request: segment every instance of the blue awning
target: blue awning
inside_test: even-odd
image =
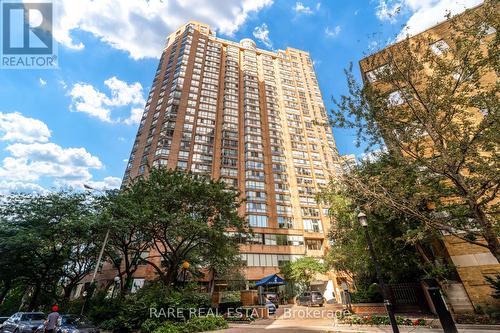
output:
[[[265,277],[257,282],[256,281],[256,286],[277,286],[286,284],[284,279],[280,277],[277,274],[273,274],[266,277]]]

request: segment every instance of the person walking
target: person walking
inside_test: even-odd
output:
[[[53,305],[52,308],[52,312],[49,314],[45,323],[45,333],[55,333],[57,332],[57,328],[59,325],[60,319],[59,308],[57,305]]]

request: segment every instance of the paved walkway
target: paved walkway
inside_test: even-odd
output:
[[[373,333],[377,332],[384,333],[392,333],[390,326],[375,327],[373,326],[339,326],[335,327],[330,323],[329,325],[321,320],[296,320],[280,320],[268,325],[263,325],[258,322],[251,324],[230,324],[230,328],[219,332],[230,333],[256,333],[260,332],[279,333],[321,332],[336,333],[344,332],[355,333]],[[400,326],[400,333],[442,333],[443,329],[432,329],[421,327],[406,327]],[[462,328],[459,327],[458,331],[461,333],[498,333],[499,329],[491,327],[488,329]]]
[[[332,306],[328,305],[323,308],[307,308],[294,305],[295,306],[280,306],[276,314],[269,319],[259,320],[251,324],[235,323],[230,324],[230,328],[219,332],[230,333],[256,333],[260,332],[279,333],[295,333],[308,332],[339,333],[343,332],[354,333],[374,333],[378,332],[383,333],[392,333],[391,326],[363,326],[335,325],[335,311],[341,309],[337,306]],[[459,333],[500,333],[500,326],[489,326],[457,325]],[[440,328],[414,327],[399,326],[401,333],[441,333],[444,331]],[[434,321],[431,326],[439,326],[439,319],[427,318]]]

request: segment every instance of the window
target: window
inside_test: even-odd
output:
[[[248,212],[261,213],[265,213],[267,210],[266,204],[265,203],[261,203],[247,202],[246,205],[246,211]]]
[[[186,170],[187,168],[187,163],[188,165],[187,161],[178,161],[177,166],[178,169]]]
[[[321,224],[319,220],[313,219],[304,219],[303,222],[304,226],[304,230],[307,232],[322,232]]]
[[[308,250],[321,250],[322,248],[322,241],[320,240],[306,240],[306,245]]]
[[[248,215],[248,222],[250,226],[255,227],[267,227],[268,225],[268,220],[267,216],[255,215]]]
[[[430,48],[433,53],[439,56],[444,54],[449,48],[449,46],[444,40],[440,40],[430,45]]]
[[[496,32],[496,29],[493,27],[485,23],[484,22],[481,26],[482,31],[485,35],[489,35],[492,34]]]
[[[376,82],[384,73],[388,68],[388,65],[386,64],[367,72],[366,73],[366,77],[369,82],[372,83]]]
[[[264,244],[264,241],[263,234],[259,233],[255,233],[252,235],[248,236],[247,240],[246,241],[247,244]]]
[[[277,236],[283,236],[281,235],[269,234],[265,234],[264,236],[265,238],[265,242],[264,240],[265,245],[277,245]]]
[[[278,218],[277,219],[279,228],[286,229],[292,229],[293,227],[293,222],[292,218],[288,217],[278,216]]]
[[[402,95],[400,91],[393,91],[395,92],[391,92],[388,96],[388,106],[397,106],[401,105],[405,102]]]
[[[135,278],[134,277],[133,282],[130,293],[134,293],[138,291],[138,290],[144,286],[145,279],[143,278]]]

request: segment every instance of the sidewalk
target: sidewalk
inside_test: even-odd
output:
[[[261,320],[251,324],[230,324],[230,329],[223,332],[232,333],[248,333],[265,331],[276,332],[365,332],[392,332],[391,326],[365,326],[357,325],[353,326],[345,325],[340,325],[334,326],[331,320],[317,319],[312,320],[303,319],[299,320]],[[460,333],[487,333],[500,332],[500,326],[490,325],[456,325]],[[434,333],[443,332],[442,328],[435,328],[404,326],[400,326],[400,333]]]

